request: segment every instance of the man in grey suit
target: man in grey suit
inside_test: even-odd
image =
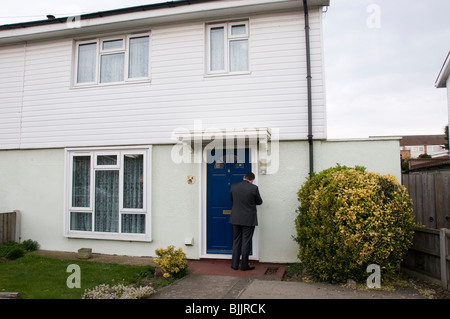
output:
[[[262,200],[257,186],[253,184],[255,176],[252,172],[248,172],[244,177],[242,182],[233,184],[231,186],[230,195],[230,199],[233,203],[231,214],[229,222],[233,225],[233,235],[232,268],[238,271],[240,258],[242,254],[241,270],[251,270],[255,268],[249,265],[248,262],[251,246],[252,239],[255,227],[258,226],[256,205],[261,205],[263,201]]]

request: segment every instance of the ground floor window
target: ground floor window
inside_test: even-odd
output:
[[[76,237],[101,239],[150,240],[150,197],[149,193],[150,185],[150,157],[151,147],[139,148],[84,149],[66,149],[66,218],[65,232],[68,237]]]

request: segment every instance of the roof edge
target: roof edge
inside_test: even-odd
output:
[[[447,87],[447,80],[450,75],[450,51],[449,51],[445,60],[442,66],[438,76],[436,80],[435,85],[438,88],[442,88]]]
[[[83,14],[79,15],[80,19],[81,20],[118,15],[122,14],[153,10],[165,8],[171,8],[194,4],[210,2],[217,1],[215,0],[181,0],[177,1],[169,1],[158,3],[144,5],[138,6],[121,8],[95,12]],[[66,23],[70,16],[68,17],[63,17],[52,19],[41,20],[15,23],[11,24],[0,25],[0,31],[38,26],[62,23]]]

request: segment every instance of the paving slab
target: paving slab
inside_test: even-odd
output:
[[[247,286],[250,282],[250,279],[245,277],[220,276],[208,275],[201,275],[191,274],[177,281],[171,285],[163,288],[149,298],[152,299],[236,299]]]
[[[341,286],[323,283],[292,282],[278,281],[271,281],[254,279],[238,297],[242,299],[425,299],[417,290],[410,288],[398,288],[394,291],[371,289],[364,290],[360,289],[354,289]]]
[[[417,290],[410,288],[396,288],[395,291],[372,289],[354,289],[338,285],[323,283],[290,282],[271,280],[266,280],[244,277],[221,276],[209,275],[199,275],[191,274],[169,286],[164,288],[152,296],[151,299],[425,299]]]

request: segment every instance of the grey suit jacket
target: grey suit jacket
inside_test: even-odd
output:
[[[251,226],[256,226],[258,225],[256,205],[261,205],[263,201],[260,196],[258,187],[245,180],[243,182],[237,183],[231,185],[230,195],[230,199],[233,203],[231,214],[229,222],[234,225]]]

